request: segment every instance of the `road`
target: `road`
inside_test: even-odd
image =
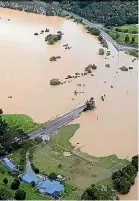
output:
[[[64,14],[68,14],[76,18],[76,19],[80,19],[78,20],[82,19],[82,21],[85,25],[96,28],[102,33],[100,35],[107,41],[113,44],[113,45],[117,50],[118,51],[125,51],[134,50],[138,50],[138,48],[132,47],[121,45],[120,45],[109,36],[99,25],[98,27],[96,23],[89,22],[88,20],[87,20],[75,14],[64,10],[63,12]]]
[[[33,138],[39,137],[43,135],[46,135],[59,129],[59,128],[64,126],[70,122],[78,117],[82,113],[86,106],[87,105],[84,105],[80,107],[75,109],[68,113],[62,116],[55,120],[54,120],[48,124],[44,125],[44,127],[34,132],[29,134],[30,138],[31,139],[35,139]]]

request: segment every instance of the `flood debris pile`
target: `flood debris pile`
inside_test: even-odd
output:
[[[121,71],[128,71],[128,68],[125,66],[123,66],[119,68]]]
[[[62,36],[62,34],[60,33],[56,34],[50,34],[45,37],[45,42],[46,40],[47,44],[52,45],[61,40]]]
[[[51,56],[49,60],[52,61],[58,61],[56,60],[61,58],[61,56],[52,56],[52,58]]]
[[[60,85],[61,83],[61,81],[59,79],[55,78],[54,78],[50,80],[50,85],[55,85],[53,86],[57,85]]]
[[[104,53],[105,53],[103,48],[100,48],[99,51],[99,55],[104,55]]]
[[[91,110],[95,109],[96,105],[95,107],[95,102],[93,97],[91,97],[89,101],[87,100],[85,104],[86,104],[86,106],[84,110],[85,111]]]

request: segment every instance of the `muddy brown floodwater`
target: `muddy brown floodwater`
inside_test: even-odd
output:
[[[138,78],[137,61],[132,62],[133,57],[129,56],[123,52],[119,54],[119,63],[118,60],[118,54],[114,47],[109,43],[109,49],[112,53],[106,60],[104,56],[98,56],[98,50],[101,46],[96,38],[86,33],[82,26],[65,19],[58,17],[47,17],[1,8],[0,11],[0,67],[0,89],[1,93],[0,100],[0,106],[5,113],[24,113],[30,115],[36,122],[44,122],[58,115],[63,114],[80,105],[84,104],[85,101],[92,96],[95,98],[97,109],[94,111],[85,113],[79,119],[74,122],[80,122],[80,127],[71,140],[72,144],[77,147],[81,147],[81,151],[85,152],[91,155],[98,156],[104,156],[114,154],[121,158],[130,158],[138,152],[137,148],[137,101],[138,97],[137,82]],[[89,75],[74,79],[69,83],[54,87],[49,85],[50,79],[55,78],[64,79],[68,74],[72,75],[77,72],[83,72],[85,67],[90,63],[98,66],[97,70],[93,71],[94,76]],[[47,27],[50,29],[50,33],[55,33],[60,29],[64,34],[62,40],[53,46],[47,45],[44,40],[47,33],[41,34],[38,36],[34,36],[35,31],[39,33]],[[137,199],[137,183],[128,195],[120,197],[123,199]],[[132,65],[133,69],[126,72],[121,72],[118,68],[124,65],[128,67]],[[50,62],[49,59],[52,56],[61,56],[61,58],[55,62]],[[67,43],[72,47],[70,50],[65,50],[62,45]],[[75,97],[74,93],[75,90],[82,92]],[[110,64],[110,68],[106,68],[104,64]],[[106,95],[103,102],[101,98],[103,94]],[[77,87],[77,83],[82,85]],[[7,96],[12,96],[11,100]]]

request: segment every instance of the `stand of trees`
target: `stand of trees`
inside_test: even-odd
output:
[[[77,1],[79,2],[73,1],[69,1],[69,4],[66,3],[66,1],[64,1],[61,4],[64,9],[70,11],[79,15],[89,20],[90,21],[95,21],[99,23],[101,23],[108,27],[115,26],[120,26],[126,24],[137,24],[138,22],[138,3],[136,0],[134,1],[113,1],[115,0],[104,1],[94,0],[96,1],[91,0],[93,1]]]
[[[130,190],[131,186],[134,185],[136,176],[137,176],[138,168],[138,156],[134,156],[133,155],[132,160],[131,164],[130,164],[125,167],[124,167],[120,170],[113,173],[112,178],[115,190],[116,190],[120,193],[123,194],[127,194]]]
[[[81,197],[81,200],[114,200],[116,199],[116,195],[115,191],[111,189],[106,186],[97,186],[93,184],[92,186],[91,184],[91,187],[85,190]]]
[[[27,135],[21,128],[20,130],[20,125],[15,125],[11,123],[10,126],[2,116],[1,114],[0,116],[0,155],[2,155],[2,154],[12,151],[15,147],[15,149],[20,148],[18,147],[22,144],[23,140]]]

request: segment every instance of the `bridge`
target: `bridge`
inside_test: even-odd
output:
[[[84,106],[81,106],[62,116],[54,120],[50,121],[50,123],[46,123],[43,127],[44,128],[41,128],[34,132],[29,134],[30,138],[30,139],[34,139],[34,138],[43,136],[44,135],[48,135],[48,134],[53,132],[68,124],[68,123],[72,121],[78,117],[79,117],[82,112],[83,112],[86,107],[86,105],[82,105]]]

